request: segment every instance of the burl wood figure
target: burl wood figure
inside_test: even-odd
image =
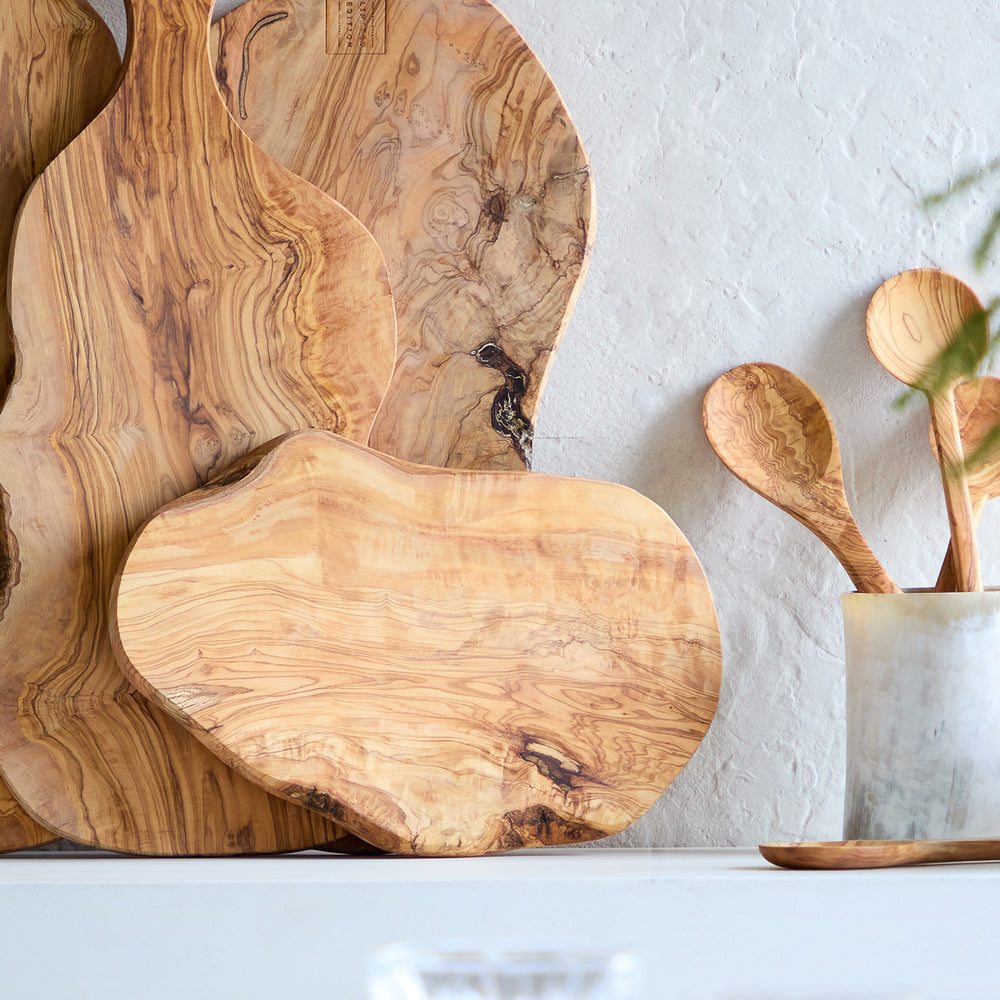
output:
[[[718,626],[708,585],[695,555],[670,518],[651,501],[622,486],[536,474],[447,470],[407,464],[315,430],[291,434],[247,459],[216,487],[203,489],[161,510],[137,536],[123,565],[113,606],[120,663],[137,684],[244,775],[347,826],[364,840],[388,851],[422,855],[468,855],[591,840],[617,832],[641,816],[687,762],[710,725],[718,695],[721,657]]]
[[[215,475],[255,446],[293,428],[317,426],[364,442],[393,367],[395,317],[383,260],[374,240],[342,206],[269,159],[237,128],[218,97],[207,51],[210,0],[130,0],[132,36],[123,85],[102,113],[43,173],[25,200],[14,241],[10,304],[19,366],[0,420],[0,452],[5,570],[0,586],[0,751],[7,780],[19,798],[53,831],[88,845],[141,854],[221,854],[282,851],[327,843],[339,836],[337,827],[244,781],[127,683],[115,661],[106,625],[111,584],[130,537],[157,508]]]
[[[6,394],[15,367],[7,295],[9,249],[17,210],[31,182],[64,146],[97,114],[109,96],[121,64],[112,33],[84,0],[0,0],[0,197],[0,406]],[[32,847],[56,839],[25,813],[6,786],[0,781],[0,852]],[[6,556],[0,540],[0,561]]]
[[[385,253],[399,316],[399,344],[395,372],[369,441],[376,449],[414,462],[461,468],[522,469],[530,463],[534,419],[551,361],[583,282],[593,238],[594,188],[585,149],[550,78],[517,30],[486,0],[373,0],[353,7],[370,15],[364,24],[343,17],[350,5],[324,0],[248,0],[215,25],[216,69],[224,97],[237,121],[271,156],[332,194],[368,225]],[[342,51],[350,32],[364,39],[362,51]]]

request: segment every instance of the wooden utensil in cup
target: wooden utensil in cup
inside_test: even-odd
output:
[[[12,569],[0,631],[0,741],[5,775],[14,793],[56,833],[94,846],[136,854],[207,855],[270,853],[329,844],[343,831],[315,814],[268,795],[227,766],[128,684],[115,659],[106,625],[113,577],[130,537],[162,504],[208,480],[264,440],[299,427],[318,426],[364,442],[389,379],[395,354],[395,320],[384,260],[372,236],[342,205],[271,160],[235,125],[219,98],[207,53],[210,0],[130,0],[130,56],[121,87],[101,114],[39,177],[24,201],[16,230],[11,273],[11,312],[20,368],[0,417],[0,481]]]
[[[873,354],[888,371],[905,384],[923,392],[927,398],[940,461],[959,591],[983,590],[974,522],[954,396],[955,386],[968,376],[951,355],[957,335],[963,335],[966,360],[977,365],[987,350],[989,334],[982,305],[972,290],[952,275],[933,269],[914,269],[889,278],[874,294],[867,310],[867,338]]]
[[[4,85],[0,93],[0,407],[14,375],[14,356],[7,296],[8,257],[17,210],[32,181],[99,111],[112,91],[120,66],[120,56],[110,31],[85,0],[0,0],[0,56]],[[25,849],[58,839],[28,816],[9,789],[0,781],[0,852]],[[7,555],[0,513],[0,616],[3,612]]]
[[[772,364],[752,363],[739,366],[719,377],[705,395],[702,418],[708,439],[721,460],[743,483],[791,515],[821,539],[837,557],[859,592],[890,593],[899,591],[865,541],[851,513],[844,490],[840,455],[832,419],[821,399],[804,381],[785,369]]]
[[[958,416],[963,452],[967,459],[976,455],[990,434],[1000,427],[1000,378],[988,375],[975,377],[957,385],[955,392],[956,410]],[[973,524],[977,524],[987,501],[1000,495],[1000,441],[993,440],[991,446],[966,469],[973,515]],[[952,549],[950,543],[935,588],[938,592],[955,590],[957,581]],[[933,454],[938,458],[935,436],[931,426],[930,439]]]
[[[970,839],[894,841],[863,841],[772,843],[759,845],[760,854],[772,864],[783,868],[825,870],[868,869],[925,864],[1000,860],[1000,838]]]

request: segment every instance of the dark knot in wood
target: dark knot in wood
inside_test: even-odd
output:
[[[496,342],[488,341],[476,348],[472,353],[480,364],[498,371],[504,377],[504,382],[494,398],[491,410],[491,423],[496,431],[509,439],[526,468],[530,469],[533,437],[533,426],[523,412],[522,404],[528,388],[529,380],[527,373],[506,354]]]

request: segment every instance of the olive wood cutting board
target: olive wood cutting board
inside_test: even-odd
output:
[[[337,828],[243,780],[128,684],[115,661],[107,629],[107,606],[114,576],[131,534],[159,507],[215,475],[253,447],[295,427],[320,426],[364,442],[393,367],[396,322],[383,259],[371,235],[342,206],[265,156],[233,122],[218,96],[207,50],[211,0],[130,0],[130,52],[121,87],[97,119],[43,172],[25,199],[14,235],[10,304],[19,366],[0,420],[0,462],[5,572],[0,584],[0,759],[12,791],[45,826],[75,841],[129,853],[209,855],[281,851],[328,843],[339,835]]]
[[[328,0],[248,0],[216,23],[213,38],[220,89],[239,124],[274,158],[324,189],[353,211],[375,235],[386,257],[398,311],[399,341],[395,371],[369,443],[378,450],[418,463],[462,468],[521,469],[530,464],[533,423],[551,359],[581,288],[593,238],[594,189],[586,153],[561,98],[536,56],[511,24],[486,0],[379,0],[351,5]],[[356,13],[357,23],[344,16],[349,7]]]
[[[0,179],[0,406],[11,381],[14,359],[7,295],[9,248],[17,210],[31,182],[52,159],[99,112],[111,92],[120,67],[119,53],[109,29],[84,0],[0,0]],[[0,852],[36,846],[54,839],[53,835],[29,818],[6,787],[0,782]]]
[[[265,446],[220,481],[160,510],[137,535],[121,568],[111,611],[118,658],[133,681],[241,773],[273,792],[331,817],[378,848],[410,855],[466,855],[590,840],[617,832],[643,814],[686,763],[709,727],[717,702],[721,664],[719,631],[708,584],[695,554],[669,517],[652,502],[623,486],[537,474],[449,470],[408,464],[319,431],[302,431]]]

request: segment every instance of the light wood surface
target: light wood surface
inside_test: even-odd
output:
[[[1000,427],[1000,378],[993,376],[978,376],[958,385],[955,390],[955,400],[963,452],[966,459],[974,456],[987,440],[989,435]],[[993,442],[966,472],[974,525],[978,522],[987,501],[1000,495],[1000,444]],[[957,589],[957,580],[951,545],[950,543],[935,588],[939,591],[953,591]],[[930,435],[932,451],[938,457],[934,430],[931,426]]]
[[[943,353],[972,319],[983,312],[982,305],[971,289],[952,275],[933,269],[916,269],[900,273],[880,286],[872,297],[867,314],[867,336],[872,352],[885,369],[905,384],[922,390],[927,397],[941,468],[956,571],[956,590],[982,591],[982,579],[973,517],[953,390],[968,374],[940,367]],[[988,346],[988,328],[985,320],[970,342],[981,361]],[[943,377],[931,391],[924,383],[938,369]]]
[[[0,401],[6,394],[14,364],[7,294],[9,248],[17,210],[31,182],[66,144],[97,114],[110,95],[120,67],[118,51],[110,31],[85,0],[0,0],[0,64],[3,68],[3,86],[0,90],[0,278]]]
[[[346,210],[269,159],[235,126],[218,97],[207,53],[209,0],[144,0],[132,10],[132,55],[122,87],[94,123],[44,171],[25,201],[15,235],[10,301],[20,366],[0,420],[0,477],[6,514],[7,570],[0,585],[0,754],[8,782],[27,808],[55,833],[109,849],[144,854],[217,854],[280,851],[323,843],[338,835],[338,829],[244,781],[129,685],[116,664],[106,629],[110,586],[129,537],[155,509],[224,469],[253,446],[295,427],[319,425],[365,441],[395,354],[393,306],[381,256],[373,239]]]
[[[697,558],[671,520],[654,503],[621,486],[534,474],[469,472],[413,466],[315,430],[290,435],[225,479],[223,486],[193,494],[158,513],[135,539],[119,577],[116,607],[120,659],[132,679],[242,773],[273,791],[330,815],[377,847],[408,854],[463,855],[589,840],[619,831],[650,807],[697,748],[714,714],[720,678],[719,631],[709,590]]]
[[[387,0],[384,54],[326,54],[326,0],[250,0],[225,16],[213,29],[221,90],[238,122],[269,154],[339,199],[373,231],[386,257],[399,315],[399,346],[395,372],[370,440],[375,449],[415,462],[460,468],[523,469],[530,461],[533,423],[552,357],[581,287],[593,238],[594,190],[587,157],[568,113],[545,70],[512,25],[485,0]]]
[[[797,869],[865,869],[954,862],[1000,861],[1000,838],[980,839],[888,841],[872,841],[858,840],[835,842],[770,843],[759,845],[761,856],[776,866]]]
[[[841,563],[860,592],[887,593],[899,591],[865,541],[852,516],[844,490],[839,448],[830,414],[814,390],[794,374],[778,366],[764,363],[752,363],[739,366],[720,376],[707,391],[702,411],[707,438],[722,461],[743,483],[797,519],[825,543]]]
[[[110,94],[121,63],[111,31],[84,0],[0,0],[0,62],[3,84],[0,88],[0,406],[6,394],[13,372],[14,356],[7,296],[9,250],[16,212],[31,182],[64,146],[97,114]],[[0,852],[30,847],[54,840],[53,835],[37,824],[20,808],[9,789],[0,781]],[[0,538],[0,558],[6,554]]]

